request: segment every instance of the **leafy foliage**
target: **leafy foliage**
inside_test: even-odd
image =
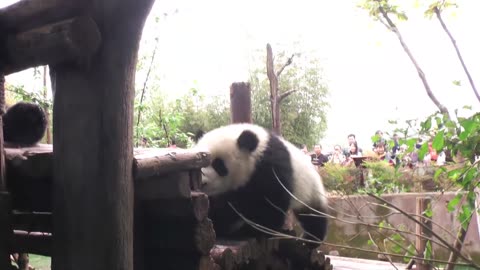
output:
[[[7,83],[6,88],[7,93],[11,93],[12,95],[13,100],[17,101],[21,101],[30,102],[40,105],[43,108],[47,108],[51,111],[53,105],[51,99],[46,99],[42,94],[40,91],[36,91],[32,92],[28,91],[22,86],[8,84]]]
[[[136,113],[142,109],[142,121],[135,127],[139,135],[135,138],[137,142],[143,138],[147,138],[149,147],[166,147],[174,141],[178,147],[187,147],[191,146],[192,142],[191,138],[198,129],[209,130],[229,123],[230,119],[228,103],[226,99],[218,96],[208,99],[195,88],[191,88],[186,94],[171,101],[164,99],[160,91],[156,91],[154,95],[145,100],[143,106],[136,102]]]
[[[318,59],[309,59],[299,56],[285,69],[279,77],[279,83],[280,93],[291,90],[298,90],[282,101],[281,106],[281,115],[282,135],[288,140],[295,144],[299,145],[303,144],[312,145],[316,144],[322,138],[327,127],[326,115],[329,104],[326,100],[328,93],[328,88],[323,78],[322,71]],[[255,123],[271,129],[270,93],[268,80],[265,68],[251,70],[250,81],[252,89],[252,118]],[[287,58],[285,52],[278,54],[276,63],[285,63]]]
[[[140,93],[137,93],[135,107],[135,120],[141,111],[141,120],[135,127],[135,141],[140,142],[142,138],[147,138],[149,146],[165,147],[173,138],[178,146],[186,147],[192,144],[190,137],[199,129],[207,131],[230,123],[230,101],[226,90],[225,95],[207,96],[197,87],[193,87],[184,95],[173,100],[168,100],[159,88],[159,81],[151,79],[155,85],[150,86],[142,104],[140,104]],[[304,58],[296,58],[297,60],[283,72],[280,78],[280,86],[282,91],[293,89],[299,90],[283,100],[281,107],[282,119],[282,133],[284,137],[296,144],[316,144],[323,135],[326,128],[326,109],[328,105],[326,99],[328,88],[322,78],[319,60],[308,60]],[[271,117],[269,97],[269,83],[263,61],[258,61],[261,68],[255,69],[251,72],[250,81],[252,93],[252,114],[253,122],[269,129],[271,128]],[[286,55],[280,53],[280,64]]]

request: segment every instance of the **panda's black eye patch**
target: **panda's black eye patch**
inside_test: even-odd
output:
[[[212,167],[216,172],[219,176],[226,176],[228,173],[228,169],[227,169],[223,160],[219,158],[215,158],[212,162]]]

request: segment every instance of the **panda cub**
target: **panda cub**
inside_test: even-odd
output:
[[[14,146],[32,146],[39,142],[43,137],[45,133],[47,125],[47,119],[44,111],[38,104],[23,102],[19,102],[7,109],[6,113],[3,116],[3,134],[5,143]]]
[[[218,237],[253,236],[258,236],[260,232],[249,225],[230,207],[229,203],[241,214],[246,218],[258,224],[277,231],[282,231],[282,227],[285,221],[287,210],[292,210],[305,231],[304,238],[312,240],[324,240],[327,229],[327,218],[313,209],[325,214],[327,209],[327,201],[322,180],[315,168],[305,157],[301,150],[282,138],[259,126],[251,124],[230,124],[200,135],[195,147],[210,151],[212,158],[211,165],[202,169],[202,185],[201,190],[209,196],[210,202],[210,209],[209,216],[213,222],[216,233]]]

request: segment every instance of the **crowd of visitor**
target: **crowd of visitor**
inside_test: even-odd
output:
[[[337,164],[343,166],[354,166],[358,167],[364,159],[377,160],[382,160],[387,162],[393,166],[400,165],[412,167],[429,165],[433,163],[437,165],[443,165],[445,162],[445,154],[443,151],[438,154],[432,146],[432,141],[428,141],[428,150],[423,159],[419,160],[418,152],[422,145],[422,139],[418,139],[413,151],[407,151],[409,147],[405,144],[400,145],[398,135],[394,133],[389,142],[385,139],[383,131],[379,130],[375,133],[374,142],[371,149],[363,150],[358,145],[355,134],[349,134],[347,137],[347,144],[343,147],[338,144],[334,146],[332,151],[324,152],[320,144],[315,145],[312,152],[309,151],[306,145],[302,145],[302,150],[315,166],[323,166],[327,163]]]

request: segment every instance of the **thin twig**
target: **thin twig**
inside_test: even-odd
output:
[[[388,205],[393,208],[402,213],[409,219],[420,225],[423,229],[427,230],[433,234],[431,235],[435,237],[442,243],[449,248],[449,250],[453,252],[458,256],[463,259],[467,262],[472,266],[476,268],[480,268],[480,266],[478,265],[473,261],[464,255],[458,250],[453,246],[443,239],[444,238],[431,230],[424,224],[404,211],[387,201],[379,197],[372,193],[366,193],[370,196]]]
[[[382,15],[388,25],[388,29],[395,33],[402,47],[410,59],[413,65],[414,65],[427,93],[427,94],[432,101],[438,108],[442,114],[445,114],[451,119],[450,115],[447,108],[442,104],[441,104],[433,93],[427,80],[425,74],[422,69],[417,62],[415,58],[409,48],[404,41],[402,36],[399,30],[395,24],[390,18],[387,12],[382,5],[381,0],[376,1],[380,3],[378,9]]]
[[[280,232],[276,231],[261,225],[254,222],[244,216],[230,203],[228,203],[229,205],[236,213],[241,218],[249,225],[258,230],[266,234],[274,236],[275,238],[288,239],[298,240],[311,243],[320,244],[333,247],[339,248],[343,248],[353,250],[377,254],[382,254],[388,256],[407,258],[418,259],[425,259],[416,256],[402,255],[392,253],[375,251],[362,248],[353,247],[349,246],[330,243],[324,241],[322,242],[317,241],[294,236]],[[430,259],[430,261],[440,263],[445,263],[448,261],[434,259]],[[456,265],[467,266],[471,266],[471,264],[461,263],[456,263]]]
[[[280,102],[287,97],[292,94],[298,91],[299,90],[294,89],[293,90],[289,90],[281,94],[280,93],[279,100]]]
[[[443,20],[440,9],[438,7],[434,7],[434,11],[441,25],[445,32],[448,36],[457,54],[459,60],[462,66],[476,97],[479,102],[480,102],[480,96],[477,90],[473,80],[467,67],[464,61],[460,51],[456,43],[456,41]]]
[[[292,54],[292,56],[288,58],[285,64],[277,71],[276,75],[277,77],[280,76],[280,75],[286,67],[292,64],[294,56],[296,55]]]
[[[136,140],[136,145],[138,148],[138,143],[140,139],[138,138],[139,134],[139,125],[141,117],[142,109],[142,105],[146,91],[147,85],[153,65],[157,49],[159,43],[159,39],[157,36],[150,63],[145,80],[143,86],[143,88],[141,94],[140,100],[136,126],[137,126],[136,132],[137,142]]]

